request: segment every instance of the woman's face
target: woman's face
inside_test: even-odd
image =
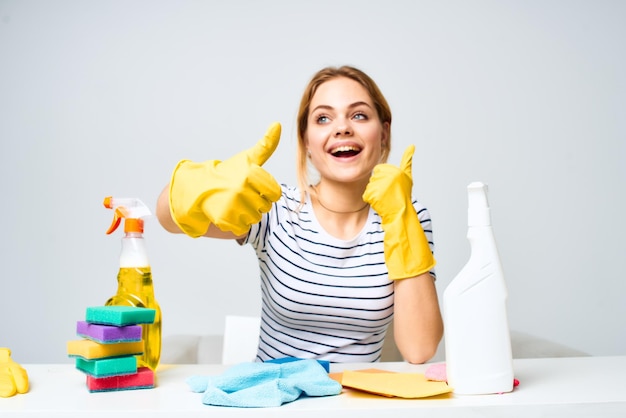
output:
[[[380,162],[383,142],[389,139],[389,123],[382,124],[367,90],[357,82],[348,78],[340,77],[327,81],[319,86],[311,101],[307,132],[305,138],[311,162],[318,171],[322,179],[340,182],[368,181],[374,166]]]

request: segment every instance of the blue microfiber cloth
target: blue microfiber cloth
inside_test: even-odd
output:
[[[330,378],[322,365],[315,360],[308,359],[278,364],[249,362],[241,363],[230,368],[221,375],[217,376],[193,376],[186,380],[193,392],[199,393],[203,392],[202,401],[206,405],[241,407],[275,407],[296,400],[303,394],[309,396],[327,396],[341,393],[342,385]]]
[[[302,360],[302,358],[292,357],[285,357],[281,358],[265,360],[264,362],[269,363],[273,363],[280,364],[294,361],[298,361]],[[318,359],[319,360],[315,360],[322,365],[326,371],[326,372],[330,372],[330,362],[326,360],[322,360]]]

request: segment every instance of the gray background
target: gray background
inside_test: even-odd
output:
[[[17,360],[25,363],[68,362],[65,345],[88,306],[100,305],[115,292],[121,234],[105,235],[113,214],[101,205],[105,195],[142,198],[152,209],[178,159],[224,159],[254,144],[273,120],[283,123],[282,143],[265,167],[282,183],[295,183],[295,116],[303,87],[315,71],[326,65],[352,64],[371,74],[386,95],[394,111],[392,161],[397,164],[406,145],[416,143],[414,195],[430,208],[434,220],[439,296],[470,256],[466,235],[466,185],[477,180],[489,183],[493,223],[509,291],[509,321],[512,329],[537,335],[597,355],[626,354],[626,281],[624,277],[625,189],[626,1],[239,1],[0,1],[0,6],[0,171],[3,229],[0,239],[0,346],[10,346]],[[163,334],[220,334],[225,314],[257,314],[260,308],[257,264],[252,249],[227,242],[168,235],[154,218],[147,221],[146,235],[158,299],[163,310]]]

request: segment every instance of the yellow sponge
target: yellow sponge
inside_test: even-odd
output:
[[[67,342],[67,351],[69,357],[80,357],[87,360],[108,358],[135,355],[139,355],[143,353],[144,349],[144,345],[143,340],[138,341],[115,343],[117,344],[101,344],[91,340],[84,339],[82,340],[75,340]]]

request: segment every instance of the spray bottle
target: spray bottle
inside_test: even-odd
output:
[[[144,217],[151,215],[150,209],[140,200],[135,198],[122,198],[106,197],[103,204],[106,208],[115,210],[113,221],[106,233],[110,234],[115,231],[124,218],[124,235],[122,242],[119,273],[117,278],[118,282],[117,294],[106,301],[105,305],[118,305],[150,308],[156,310],[154,323],[142,325],[142,332],[144,343],[144,354],[138,357],[138,366],[146,366],[155,371],[160,359],[161,349],[161,309],[155,298],[154,293],[151,270],[143,237]]]
[[[445,289],[443,297],[446,364],[448,384],[453,388],[455,394],[483,394],[511,392],[514,382],[510,336],[506,308],[507,290],[492,228],[490,212],[487,197],[487,186],[479,182],[474,182],[468,185],[468,229],[467,236],[471,250],[469,261]]]

